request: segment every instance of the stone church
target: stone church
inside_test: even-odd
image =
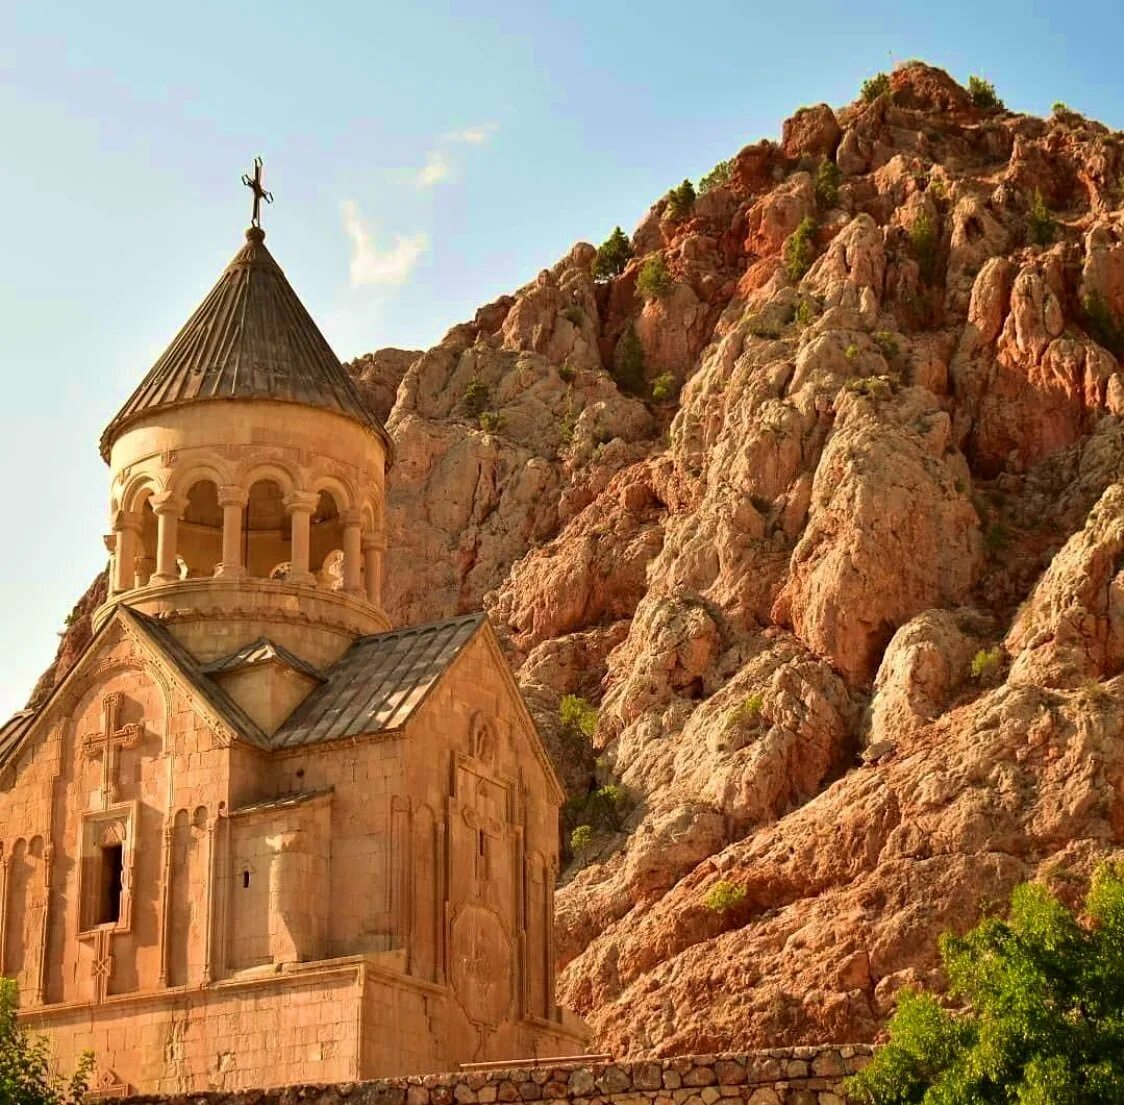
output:
[[[202,303],[106,429],[100,447],[110,469],[109,591],[87,649],[39,710],[19,714],[0,729],[0,971],[18,980],[24,1021],[50,1037],[59,1063],[69,1069],[84,1048],[95,1052],[97,1096],[263,1086],[454,1069],[463,1062],[571,1054],[585,1047],[584,1026],[555,1005],[552,924],[561,788],[508,666],[483,614],[395,630],[382,609],[385,477],[392,443],[271,256],[256,218],[243,245]]]

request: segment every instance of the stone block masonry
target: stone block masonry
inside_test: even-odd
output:
[[[476,1070],[325,1085],[294,1086],[264,1090],[201,1092],[169,1096],[133,1096],[123,1105],[295,1105],[300,1102],[328,1105],[509,1105],[526,1102],[556,1102],[560,1105],[738,1105],[845,1105],[842,1081],[868,1064],[872,1050],[868,1045],[831,1045],[641,1061],[586,1064],[545,1061],[539,1065],[490,1070]]]

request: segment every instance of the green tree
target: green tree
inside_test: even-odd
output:
[[[49,1044],[45,1038],[32,1036],[17,1020],[18,986],[14,979],[0,978],[0,1105],[80,1105],[86,1092],[93,1065],[93,1055],[84,1053],[72,1078],[66,1080],[51,1071]]]
[[[718,163],[706,174],[700,179],[698,187],[698,194],[703,195],[717,187],[727,184],[732,178],[734,163],[732,158]]]
[[[669,294],[673,290],[675,282],[667,268],[662,255],[658,253],[652,253],[645,261],[638,275],[636,288],[638,292],[646,301],[655,298],[661,298]]]
[[[890,91],[890,77],[884,72],[880,72],[873,76],[863,81],[861,88],[861,97],[864,102],[872,102],[882,95]]]
[[[695,202],[696,196],[694,187],[690,180],[684,179],[680,185],[672,189],[668,192],[666,213],[676,221],[684,219],[690,214]]]
[[[1004,102],[997,96],[994,84],[976,75],[971,75],[968,81],[968,90],[974,106],[985,110],[996,109],[1004,109]]]
[[[597,250],[593,271],[595,279],[604,280],[617,276],[622,272],[633,255],[630,240],[618,225]]]
[[[839,189],[842,178],[842,174],[836,163],[829,158],[825,158],[818,167],[815,175],[814,188],[818,205],[822,208],[830,208],[837,202]]]
[[[952,997],[962,1008],[951,1011],[930,995],[904,992],[889,1026],[889,1040],[865,1070],[847,1082],[850,1100],[875,1105],[1113,1105],[1124,1101],[1124,880],[1119,869],[1105,869],[1097,873],[1084,905],[1084,923],[1042,886],[1027,883],[1014,890],[1009,919],[987,918],[965,937],[943,936],[940,950]]]
[[[1057,225],[1048,207],[1040,190],[1036,188],[1028,214],[1028,230],[1031,240],[1036,244],[1044,246],[1048,245],[1054,240],[1057,230]]]
[[[786,273],[793,283],[798,282],[808,270],[815,255],[815,245],[814,240],[817,227],[815,220],[810,216],[805,216],[796,229],[787,239],[784,246],[784,256]]]
[[[642,395],[645,389],[645,362],[643,349],[632,325],[626,327],[619,340],[615,349],[611,375],[620,387],[635,395]]]

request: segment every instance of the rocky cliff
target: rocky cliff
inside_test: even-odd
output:
[[[356,362],[355,373],[384,411],[398,454],[391,476],[387,603],[398,624],[485,606],[503,638],[571,794],[566,831],[582,825],[558,895],[559,998],[590,1019],[602,1049],[621,1055],[661,1055],[873,1038],[903,983],[934,982],[938,934],[969,925],[1027,877],[1074,890],[1124,839],[1124,375],[1124,136],[1060,107],[1048,121],[1011,113],[926,65],[908,64],[847,108],[806,107],[785,123],[782,141],[751,144],[715,171],[696,197],[679,188],[652,207],[617,263],[585,244],[418,355],[385,350]]]

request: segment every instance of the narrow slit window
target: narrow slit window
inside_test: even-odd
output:
[[[117,924],[121,917],[121,903],[123,887],[123,846],[120,844],[104,845],[100,850],[101,872],[100,884],[101,888],[97,924]]]
[[[242,873],[242,885],[243,889],[247,889],[250,887],[251,879],[251,874],[248,869],[244,869]]]

